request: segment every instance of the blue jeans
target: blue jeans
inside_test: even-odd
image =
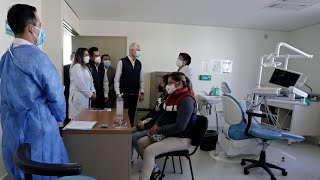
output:
[[[138,131],[136,127],[133,127],[132,130],[132,142],[131,155],[131,159],[133,159],[133,153],[135,148],[137,152],[140,157],[143,158],[143,151],[141,151],[138,144],[137,143],[139,139],[145,136],[147,136],[147,135],[149,131],[150,130],[146,130]]]

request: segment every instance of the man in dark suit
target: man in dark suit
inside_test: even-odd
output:
[[[70,81],[70,72],[69,74],[70,66],[72,64],[66,64],[68,65],[64,65],[63,76],[64,74],[63,78],[65,79],[63,79],[65,90],[64,88],[64,93],[66,101],[66,118],[64,122],[65,125],[69,123],[70,121],[69,117],[68,116],[68,105],[69,107],[68,101],[69,97]],[[70,61],[73,62],[74,58],[75,52],[73,52],[70,57]]]
[[[93,79],[94,85],[96,92],[96,96],[97,96],[95,100],[92,100],[91,105],[92,108],[104,108],[105,101],[108,100],[108,97],[105,97],[104,94],[104,84],[108,83],[107,80],[109,79],[105,78],[107,79],[104,78],[105,74],[105,70],[104,66],[101,62],[101,59],[99,49],[96,47],[91,47],[89,50],[90,60],[88,64],[87,65],[91,73]]]
[[[114,81],[116,69],[113,66],[112,68],[112,64],[110,60],[110,56],[107,54],[105,54],[101,56],[102,63],[105,67],[106,74],[105,77],[106,78],[108,79],[108,85],[106,84],[104,84],[104,91],[105,97],[108,97],[107,101],[106,99],[105,107],[109,108],[113,108],[115,107],[116,95],[114,88]]]

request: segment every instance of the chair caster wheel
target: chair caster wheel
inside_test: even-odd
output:
[[[242,166],[245,166],[246,164],[246,162],[242,160],[241,163]]]
[[[245,169],[244,170],[244,174],[247,175],[249,174],[249,170]]]
[[[274,177],[276,176],[271,176],[271,180],[278,180]]]
[[[284,170],[283,169],[282,174],[283,176],[287,176],[288,173]]]

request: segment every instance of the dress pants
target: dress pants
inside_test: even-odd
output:
[[[138,101],[139,95],[124,94],[123,96],[124,104],[124,108],[128,108],[128,113],[131,125],[132,128],[134,125],[135,115]]]

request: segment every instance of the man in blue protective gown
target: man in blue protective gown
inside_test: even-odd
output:
[[[36,8],[28,5],[16,4],[9,9],[7,16],[8,23],[15,35],[15,38],[8,50],[2,57],[0,63],[1,93],[1,123],[3,131],[2,141],[3,159],[10,179],[24,179],[23,174],[14,163],[14,153],[20,144],[28,142],[31,146],[31,159],[35,161],[49,163],[64,163],[68,162],[68,156],[64,145],[59,133],[58,123],[65,119],[65,99],[61,80],[56,69],[46,54],[41,51],[37,46],[44,42],[45,36],[40,20],[36,12]],[[34,179],[50,179],[50,177],[33,176]]]

